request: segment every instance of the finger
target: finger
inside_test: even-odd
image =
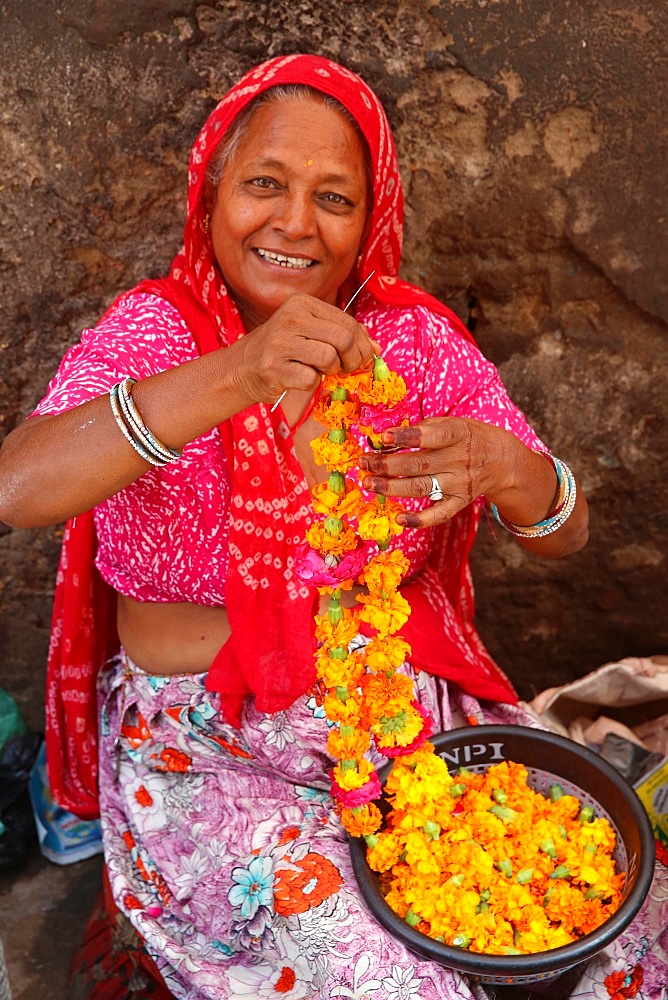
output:
[[[427,449],[442,448],[450,446],[468,438],[468,431],[467,426],[471,421],[455,417],[434,417],[406,427],[389,428],[382,435],[383,443],[402,448],[422,448]]]
[[[422,476],[395,478],[368,475],[361,478],[361,485],[367,490],[383,496],[392,497],[426,498],[432,489],[432,476]]]
[[[423,477],[436,474],[447,466],[447,458],[441,450],[419,451],[369,452],[360,457],[359,468],[376,476],[393,478],[398,477]]]
[[[302,330],[302,335],[310,340],[331,344],[335,349],[339,358],[339,365],[337,369],[347,373],[372,366],[375,354],[374,347],[364,326],[351,317],[337,309],[321,316],[316,323]]]
[[[437,502],[420,511],[407,511],[396,515],[397,523],[407,528],[418,529],[433,527],[445,523],[466,507],[467,503],[458,497],[446,497],[441,501]]]

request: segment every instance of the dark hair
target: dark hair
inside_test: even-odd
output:
[[[320,100],[322,105],[338,112],[350,123],[360,138],[363,146],[368,190],[369,206],[373,204],[373,175],[368,144],[357,122],[351,113],[335,98],[306,84],[285,84],[272,87],[261,93],[242,110],[232,123],[211,157],[207,171],[207,180],[217,188],[226,166],[231,161],[248,132],[251,120],[256,111],[263,105],[277,103],[285,99]]]

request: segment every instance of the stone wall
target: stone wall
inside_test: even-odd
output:
[[[565,562],[531,559],[505,534],[484,525],[474,553],[480,629],[490,648],[525,696],[624,655],[665,652],[666,487],[661,471],[666,442],[665,386],[668,283],[665,183],[668,9],[652,0],[418,0],[304,2],[153,0],[0,0],[0,273],[1,277],[0,390],[1,434],[9,432],[37,403],[63,352],[118,291],[145,276],[163,273],[180,242],[188,147],[218,96],[252,64],[283,52],[310,51],[333,57],[361,73],[381,96],[396,132],[407,198],[407,225],[403,274],[446,300],[474,329],[483,351],[498,365],[512,394],[549,445],[578,471],[591,504],[592,534],[587,550]],[[0,682],[20,700],[32,725],[41,725],[43,674],[59,528],[23,532],[0,525]]]

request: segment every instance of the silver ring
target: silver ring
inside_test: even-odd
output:
[[[431,491],[428,493],[428,497],[432,502],[436,502],[444,499],[444,495],[440,487],[438,480],[435,476],[431,476],[431,480],[432,486]]]

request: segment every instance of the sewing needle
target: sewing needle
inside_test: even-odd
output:
[[[358,295],[375,272],[376,269],[372,270],[352,296],[342,311],[345,313]],[[289,389],[285,389],[271,407],[269,412],[274,412],[286,395]]]

